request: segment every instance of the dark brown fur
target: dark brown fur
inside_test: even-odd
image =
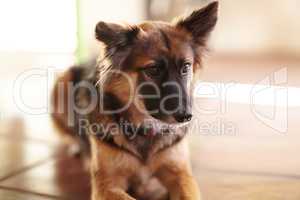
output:
[[[200,195],[197,184],[192,175],[185,136],[189,127],[185,126],[171,130],[162,130],[158,134],[151,129],[137,129],[133,138],[131,134],[134,130],[126,131],[124,127],[117,129],[94,130],[92,126],[88,129],[81,130],[82,119],[87,120],[89,124],[96,124],[107,125],[111,123],[121,124],[128,121],[136,126],[143,124],[145,119],[152,118],[165,123],[177,123],[187,119],[191,106],[193,72],[195,73],[200,69],[202,56],[208,36],[216,24],[218,3],[214,2],[204,8],[194,12],[188,17],[180,20],[174,24],[158,22],[147,22],[129,27],[111,23],[99,22],[96,27],[96,38],[104,44],[104,49],[97,65],[85,67],[73,67],[59,78],[54,88],[52,101],[53,105],[53,121],[60,131],[74,142],[79,143],[91,159],[90,168],[92,179],[92,200],[132,200],[136,199],[151,200],[200,200]],[[183,92],[180,97],[184,103],[171,115],[159,109],[156,114],[148,114],[162,102],[162,98],[151,100],[140,98],[139,94],[147,95],[154,92],[150,89],[144,89],[132,94],[131,87],[136,90],[141,83],[150,82],[158,86],[162,96],[167,96],[177,92],[171,87],[163,88],[161,85],[172,81],[178,83]],[[191,76],[178,75],[178,70],[182,73],[180,67],[188,61],[192,66]],[[79,112],[77,108],[85,108],[95,98],[98,103],[87,113]],[[113,110],[121,108],[129,102],[133,102],[125,109],[116,113],[104,113],[103,108]],[[178,101],[170,100],[162,104],[171,109],[179,105]],[[118,70],[125,74],[130,80],[130,85],[125,76],[109,73]],[[94,86],[91,90],[79,86],[83,83],[89,83]],[[151,71],[153,67],[162,71],[161,72]],[[105,101],[100,101],[101,97]]]

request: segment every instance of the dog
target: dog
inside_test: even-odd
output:
[[[112,23],[100,22],[96,25],[95,36],[102,48],[97,62],[72,67],[60,76],[56,82],[52,96],[52,104],[53,108],[52,117],[54,124],[70,143],[80,144],[81,153],[84,158],[88,158],[92,189],[91,200],[98,200],[200,200],[200,194],[197,183],[192,173],[186,137],[192,118],[192,94],[193,84],[202,65],[203,54],[206,50],[206,43],[217,22],[218,2],[213,2],[205,7],[195,11],[191,15],[179,19],[172,23],[158,22],[146,22],[136,25],[124,25]]]

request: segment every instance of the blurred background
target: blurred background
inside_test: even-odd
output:
[[[204,199],[295,199],[300,200],[300,160],[298,154],[300,147],[299,123],[300,113],[300,19],[300,0],[253,0],[251,1],[220,1],[220,11],[218,24],[209,42],[209,51],[206,56],[201,78],[195,91],[197,107],[195,109],[198,125],[191,135],[191,145],[193,165],[196,175],[203,190]],[[208,0],[31,0],[24,1],[15,0],[0,0],[0,131],[0,157],[7,162],[0,162],[0,196],[11,196],[15,199],[42,199],[66,197],[72,199],[85,199],[89,190],[88,186],[82,187],[68,180],[81,176],[83,172],[79,169],[73,169],[72,161],[53,152],[58,140],[49,121],[48,107],[49,93],[56,75],[71,65],[89,60],[99,53],[98,44],[94,38],[94,26],[99,21],[138,23],[144,20],[159,20],[170,21],[175,17],[186,14],[209,3]],[[66,175],[65,167],[71,168]],[[35,75],[29,76],[33,71]]]

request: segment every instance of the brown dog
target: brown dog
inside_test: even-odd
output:
[[[197,184],[192,175],[185,136],[187,132],[189,122],[192,118],[191,108],[192,90],[192,83],[195,78],[195,74],[201,66],[201,60],[207,40],[217,21],[218,2],[213,2],[206,7],[194,12],[189,16],[180,20],[173,24],[158,22],[147,22],[132,26],[125,26],[109,23],[99,22],[96,27],[96,38],[103,44],[104,48],[97,64],[73,67],[64,74],[57,82],[54,89],[52,102],[54,110],[52,115],[56,126],[67,136],[80,145],[83,152],[89,156],[92,182],[92,200],[132,200],[136,199],[151,200],[165,199],[176,200],[200,200],[200,195]]]

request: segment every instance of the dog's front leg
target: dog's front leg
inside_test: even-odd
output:
[[[125,191],[120,188],[110,188],[104,189],[107,191],[100,192],[95,188],[94,190],[93,188],[92,200],[137,200],[128,195]]]
[[[170,198],[170,200],[200,200],[200,193],[197,182],[196,181],[194,177],[187,171],[179,171],[175,172],[173,166],[171,168],[167,169],[167,168],[162,170],[159,175],[159,178],[162,182],[167,188],[169,192]]]
[[[98,193],[97,189],[95,190],[93,190],[92,200],[136,200],[130,196],[124,191],[123,190],[118,188],[113,188],[115,189],[109,189],[101,194]]]
[[[91,166],[92,194],[92,200],[136,200],[127,193],[128,187],[129,187],[128,182],[133,173],[138,167],[138,161],[133,157],[124,152],[105,144],[98,140],[91,138]]]
[[[116,177],[111,177],[108,179],[106,178],[102,175],[96,175],[99,173],[92,173],[92,200],[136,200],[128,194],[125,190],[125,186],[124,181]]]
[[[174,183],[170,186],[173,188],[169,188],[171,199],[172,200],[200,200],[200,193],[197,182],[196,181],[192,175],[184,173],[185,174],[182,174],[176,178]],[[172,186],[174,184],[174,189]]]
[[[166,151],[161,154],[156,160],[157,164],[157,168],[156,175],[159,179],[162,182],[169,192],[170,200],[200,200],[200,193],[199,188],[197,182],[193,176],[192,173],[187,145],[186,141],[184,139],[182,142]]]

